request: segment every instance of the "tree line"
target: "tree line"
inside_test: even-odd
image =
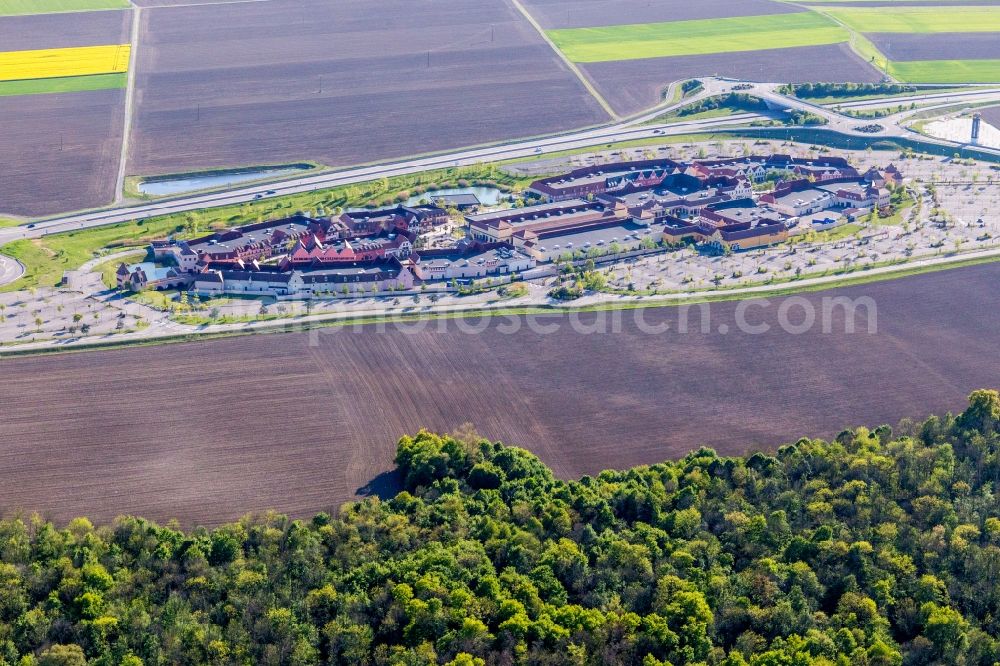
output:
[[[887,427],[845,429],[832,442],[805,438],[776,451],[729,458],[703,447],[680,460],[562,481],[526,450],[484,440],[467,431],[449,436],[425,432],[400,439],[396,458],[402,491],[389,500],[366,499],[304,521],[269,513],[211,529],[183,530],[128,516],[98,528],[82,517],[60,528],[35,516],[0,521],[0,665],[266,664],[539,664],[701,664],[717,666],[992,664],[1000,660],[1000,507],[996,496],[1000,474],[1000,394],[975,391],[965,412]]]
[[[766,103],[760,98],[744,93],[731,92],[727,94],[709,97],[687,105],[677,111],[677,115],[682,117],[697,114],[722,108],[728,108],[745,111],[760,111],[766,109]]]
[[[851,97],[870,95],[893,95],[916,92],[918,87],[910,85],[891,83],[810,83],[786,84],[777,88],[780,93],[786,95],[793,95],[800,98]]]

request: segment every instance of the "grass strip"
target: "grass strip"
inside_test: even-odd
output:
[[[850,32],[827,17],[814,11],[764,16],[752,16],[598,27],[551,30],[547,34],[569,59],[578,62],[595,62],[787,48],[847,42],[850,37]]]
[[[78,92],[113,89],[121,89],[126,86],[127,74],[123,73],[111,73],[85,76],[76,76],[10,81],[0,81],[0,96],[14,96],[40,94]]]
[[[0,16],[70,12],[76,12],[98,10],[126,9],[131,6],[127,0],[0,0]]]

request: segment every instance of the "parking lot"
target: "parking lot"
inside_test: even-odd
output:
[[[607,273],[609,289],[647,293],[662,293],[736,287],[808,276],[829,274],[978,249],[1000,247],[1000,189],[995,185],[1000,175],[993,165],[955,163],[948,159],[898,161],[898,155],[886,153],[836,152],[848,156],[862,172],[871,165],[884,166],[893,160],[907,178],[907,187],[917,201],[903,207],[893,219],[864,219],[826,231],[809,233],[799,228],[788,243],[724,256],[710,256],[690,247],[602,268]]]
[[[34,292],[13,292],[0,294],[0,345],[5,345],[45,340],[67,340],[83,336],[97,336],[140,329],[150,324],[137,312],[131,313],[124,308],[125,301],[119,304],[76,291],[49,289],[40,289]]]

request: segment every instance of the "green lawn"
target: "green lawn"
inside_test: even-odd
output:
[[[811,236],[812,242],[835,242],[852,236],[856,233],[860,232],[863,228],[860,224],[854,223],[847,223],[829,230],[816,232]]]
[[[2,253],[18,260],[26,267],[34,267],[34,271],[28,271],[26,275],[4,287],[0,287],[0,291],[13,291],[19,289],[24,289],[42,284],[49,286],[55,285],[61,278],[62,272],[77,267],[72,265],[63,257],[56,257],[56,253],[43,246],[40,241],[26,239],[12,242],[3,246]],[[84,261],[76,263],[77,266]]]
[[[16,15],[97,10],[118,9],[125,9],[131,6],[128,0],[0,0],[0,15]]]
[[[576,62],[593,62],[759,50],[838,43],[848,41],[850,37],[849,32],[823,15],[811,12],[641,24],[618,25],[605,27],[550,30],[547,34],[569,59]]]
[[[665,123],[674,123],[726,117],[739,113],[749,113],[749,111],[726,106],[685,115],[680,115],[676,112],[664,115],[653,120],[648,124]]]
[[[931,60],[929,61],[895,61],[890,63],[889,68],[891,75],[902,81],[917,83],[1000,83],[1000,60]]]
[[[102,281],[107,287],[112,288],[117,287],[117,276],[116,272],[118,267],[121,263],[136,263],[142,260],[145,256],[145,252],[138,248],[132,256],[108,261],[102,263],[95,267],[95,272],[101,273]]]
[[[898,210],[889,217],[883,218],[877,215],[875,217],[871,222],[872,227],[901,226],[905,219],[904,215],[909,213],[910,208],[907,208]]]
[[[177,292],[173,290],[167,291],[146,290],[134,295],[132,299],[139,303],[158,310],[165,311],[169,310],[174,302],[173,297]]]
[[[859,32],[880,33],[991,32],[1000,31],[1000,12],[995,6],[950,6],[936,6],[847,7],[822,6],[822,11]]]
[[[8,81],[0,81],[0,97],[7,96],[86,91],[123,88],[127,85],[127,73],[111,73],[94,75]]]

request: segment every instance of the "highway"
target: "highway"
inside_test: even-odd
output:
[[[863,100],[851,102],[831,103],[830,106],[848,109],[866,109],[890,107],[901,105],[918,104],[934,102],[944,103],[948,105],[965,102],[973,103],[979,101],[995,101],[1000,93],[1000,88],[990,87],[983,87],[977,90],[927,94],[914,96],[899,96],[892,98],[888,104],[886,99],[878,100]]]
[[[623,141],[708,132],[743,125],[765,116],[751,113],[735,114],[727,117],[662,124],[648,124],[660,115],[704,98],[738,89],[742,92],[760,97],[777,109],[799,109],[823,116],[830,123],[822,128],[846,134],[870,138],[912,135],[899,123],[914,113],[926,111],[927,107],[872,121],[848,117],[828,108],[776,93],[779,84],[746,83],[717,79],[703,79],[704,89],[697,94],[674,103],[662,104],[640,115],[613,124],[550,136],[530,139],[387,163],[332,171],[272,183],[235,188],[220,192],[198,194],[127,206],[122,206],[52,218],[32,224],[0,229],[0,245],[19,239],[134,220],[165,214],[237,204],[289,194],[306,192],[434,169],[529,157]],[[918,94],[904,97],[889,97],[839,105],[874,108],[904,104],[933,102],[935,107],[992,100],[1000,102],[1000,89],[990,88],[971,92]],[[881,124],[885,129],[877,134],[861,133],[854,128],[871,122]],[[959,144],[920,136],[922,140],[958,148]]]
[[[950,93],[937,93],[867,100],[850,103],[839,103],[834,106],[859,110],[916,105],[921,108],[909,109],[878,119],[863,119],[845,115],[827,106],[781,95],[773,84],[755,84],[747,93],[760,97],[773,107],[800,110],[822,116],[828,123],[821,128],[845,134],[872,138],[913,137],[914,132],[903,125],[912,115],[964,104],[972,104],[986,102],[1000,102],[1000,89],[996,88]],[[922,141],[959,148],[961,144],[920,135]],[[876,132],[859,132],[857,126],[880,124],[884,129]],[[977,148],[1000,155],[1000,151],[979,147]]]

